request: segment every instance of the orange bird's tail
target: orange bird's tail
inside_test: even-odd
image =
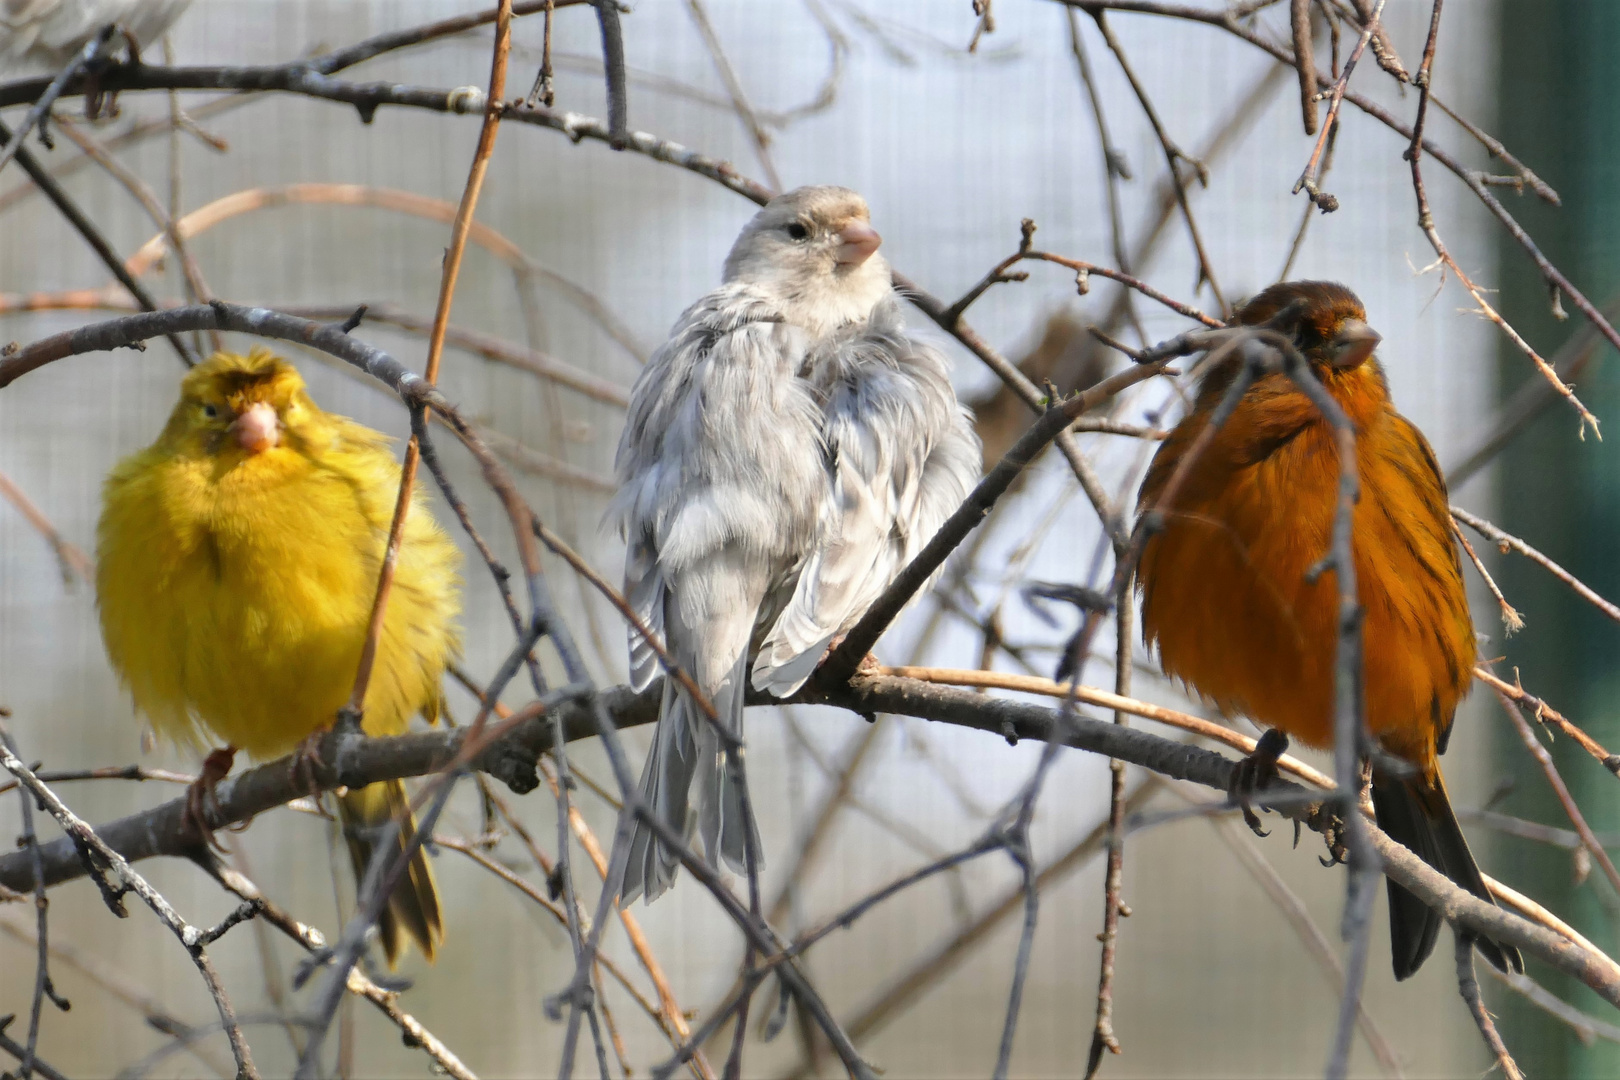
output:
[[[1403,778],[1390,777],[1374,770],[1371,793],[1378,827],[1459,886],[1483,900],[1494,903],[1464,837],[1438,770]],[[1392,879],[1388,884],[1394,976],[1401,981],[1415,973],[1432,951],[1444,921],[1440,915]],[[1523,972],[1523,959],[1514,947],[1479,937],[1474,944],[1497,970]]]

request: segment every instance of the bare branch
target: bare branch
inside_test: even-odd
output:
[[[163,896],[129,865],[128,861],[99,837],[94,830],[65,806],[4,743],[0,741],[0,766],[13,774],[46,811],[54,817],[68,835],[67,845],[75,850],[75,858],[87,868],[94,866],[96,882],[110,909],[121,917],[128,916],[121,897],[132,890],[180,941],[200,973],[215,1004],[235,1056],[239,1080],[255,1080],[258,1076],[234,1011],[204,946],[204,932],[184,921]],[[42,852],[36,845],[22,857],[40,860]]]
[[[1481,996],[1475,973],[1474,944],[1471,935],[1459,932],[1455,936],[1456,970],[1460,993],[1468,1007],[1485,1042],[1506,1080],[1523,1080],[1523,1075],[1509,1053]]]

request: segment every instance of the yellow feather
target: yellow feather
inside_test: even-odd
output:
[[[400,477],[387,437],[315,406],[295,368],[260,348],[245,356],[220,352],[185,375],[178,403],[157,442],[118,464],[106,481],[98,539],[98,599],[103,636],[111,662],[158,733],[194,748],[216,739],[262,759],[286,754],[312,733],[330,726],[352,690]],[[459,652],[459,553],[417,494],[413,499],[363,712],[363,729],[373,736],[402,733],[415,713],[437,718],[444,667]],[[259,402],[274,406],[281,430],[278,444],[254,453],[231,435],[234,418]]]

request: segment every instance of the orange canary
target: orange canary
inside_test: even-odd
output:
[[[1171,505],[1157,505],[1171,477],[1236,377],[1241,359],[1222,360],[1204,376],[1193,408],[1159,448],[1142,485],[1138,505],[1163,512],[1163,529],[1147,540],[1139,567],[1144,637],[1158,646],[1164,670],[1221,707],[1320,749],[1332,747],[1338,600],[1331,574],[1309,581],[1308,572],[1329,550],[1340,468],[1333,430],[1285,374],[1271,374],[1253,385],[1189,471]],[[1265,289],[1237,314],[1237,324],[1261,325],[1301,301],[1298,318],[1285,327],[1314,373],[1354,424],[1361,494],[1353,515],[1355,575],[1363,611],[1364,699],[1367,728],[1383,750],[1413,766],[1400,777],[1374,765],[1371,794],[1378,826],[1468,892],[1491,899],[1455,816],[1439,769],[1458,703],[1469,689],[1477,650],[1442,475],[1423,435],[1393,408],[1361,300],[1341,284],[1291,281]],[[1443,919],[1401,886],[1388,882],[1395,978],[1413,975],[1433,949]],[[1523,970],[1513,948],[1480,939],[1477,947],[1499,969]]]
[[[351,694],[401,476],[385,436],[314,405],[297,370],[264,349],[243,356],[219,352],[184,376],[179,399],[158,441],[118,464],[107,479],[98,534],[98,603],[103,636],[111,662],[158,734],[197,748],[211,735],[229,744],[203,770],[222,776],[236,747],[260,759],[279,757],[331,725]],[[409,515],[363,710],[362,729],[371,735],[403,734],[415,713],[435,721],[441,705],[443,668],[458,650],[459,552],[418,498]],[[396,961],[407,935],[430,961],[443,936],[440,902],[426,855],[418,850],[378,923],[389,965]],[[378,829],[398,819],[402,839],[414,830],[404,787],[397,780],[349,791],[339,797],[339,811],[358,879],[364,876]]]

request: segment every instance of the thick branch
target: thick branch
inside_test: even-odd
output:
[[[1148,732],[1082,716],[1060,719],[1057,710],[896,677],[860,679],[830,692],[808,687],[794,701],[839,706],[862,714],[895,713],[985,731],[1002,738],[1047,741],[1054,724],[1062,723],[1060,742],[1069,747],[1119,759],[1172,778],[1189,780],[1225,792],[1237,763],[1214,752],[1177,743]],[[1367,832],[1387,874],[1449,920],[1488,938],[1519,946],[1580,980],[1620,1008],[1620,965],[1561,936],[1466,893],[1414,855],[1369,825]],[[330,735],[320,750],[327,764],[315,769],[314,785],[322,790],[435,772],[453,757],[466,732],[433,731],[383,739]],[[97,828],[105,844],[131,862],[156,855],[186,855],[197,841],[181,829],[183,798]],[[307,793],[283,760],[255,768],[219,785],[220,823],[238,823]],[[536,716],[469,763],[504,780],[526,768],[529,790],[539,782],[531,767],[548,733],[548,719]],[[660,688],[654,687],[639,695],[621,687],[605,692],[600,699],[619,729],[655,721]],[[47,884],[55,885],[83,875],[83,867],[68,839],[41,845]],[[0,884],[22,892],[32,886],[28,852],[0,855]],[[1268,787],[1266,794],[1280,812],[1298,816],[1316,794],[1286,782]],[[561,714],[569,742],[597,734],[589,705],[568,705]]]

